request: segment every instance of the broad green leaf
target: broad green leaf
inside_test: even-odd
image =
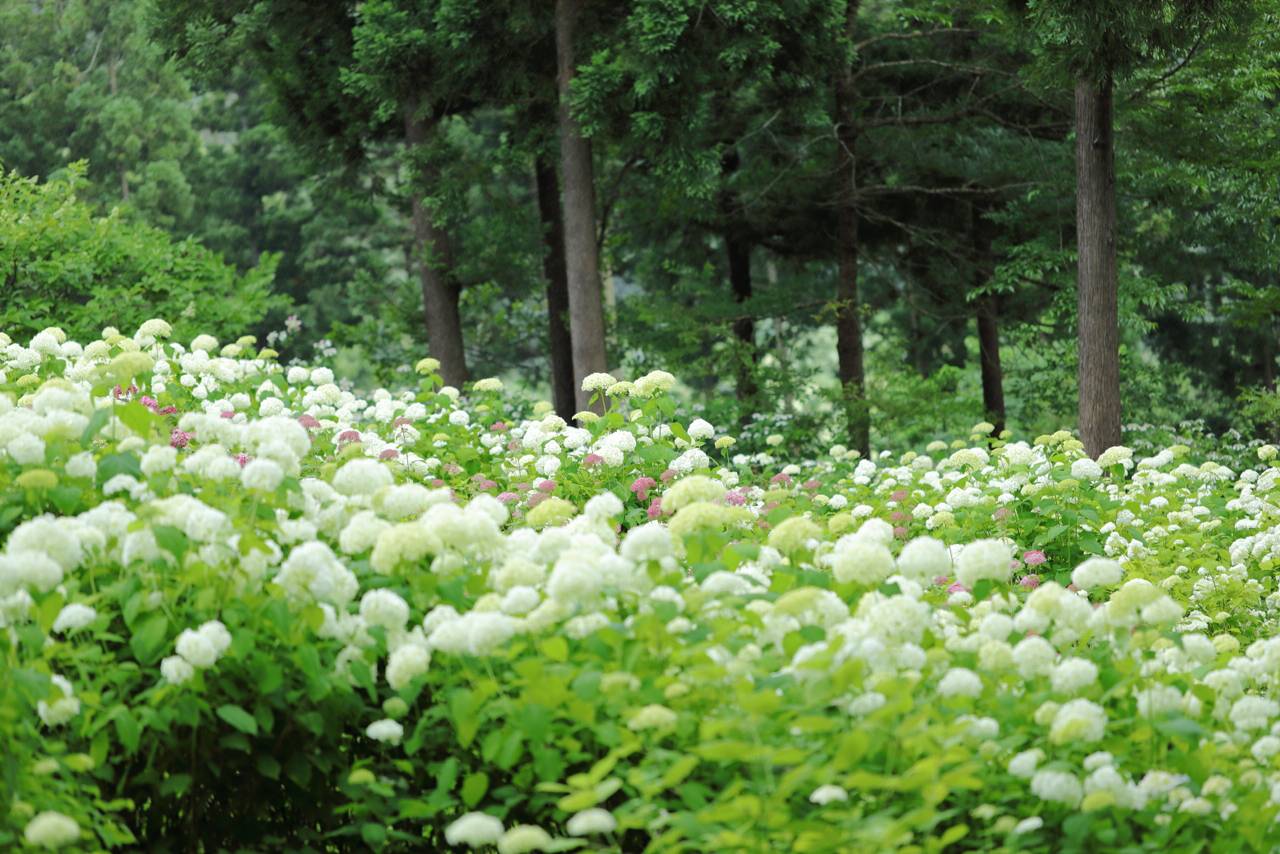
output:
[[[217,709],[217,716],[239,731],[251,735],[256,735],[258,731],[258,723],[254,717],[238,705],[230,704],[224,704]]]
[[[166,646],[169,627],[168,620],[163,614],[153,614],[142,621],[134,631],[130,641],[130,647],[139,662],[145,664],[151,664],[159,659]]]

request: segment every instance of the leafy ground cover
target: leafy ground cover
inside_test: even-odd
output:
[[[1011,442],[979,424],[966,441],[867,459],[838,446],[816,459],[792,459],[781,435],[762,453],[743,454],[711,423],[684,420],[669,395],[671,374],[586,378],[606,409],[571,426],[542,407],[518,412],[496,379],[448,389],[424,359],[414,388],[358,396],[340,387],[329,368],[284,367],[249,338],[224,346],[207,335],[180,346],[164,321],[149,321],[130,337],[111,329],[83,346],[50,329],[24,344],[0,340],[0,847],[177,850],[410,850],[494,847],[503,854],[540,850],[1268,850],[1280,804],[1280,638],[1276,638],[1277,449],[1264,445],[1231,469],[1176,444],[1144,455],[1118,447],[1091,461],[1068,432]]]

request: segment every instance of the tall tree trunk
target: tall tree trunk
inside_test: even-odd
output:
[[[606,371],[607,366],[601,286],[596,239],[594,183],[591,149],[571,111],[571,86],[574,73],[574,30],[582,0],[555,0],[555,21],[563,214],[565,251],[576,402],[579,410],[587,410],[591,393],[582,391],[581,380],[589,374]]]
[[[416,259],[420,274],[429,354],[440,362],[441,375],[445,383],[456,387],[461,386],[468,377],[459,310],[460,289],[453,275],[451,250],[446,234],[435,225],[431,214],[423,203],[422,185],[439,176],[420,174],[410,185],[411,215]],[[406,139],[411,149],[423,144],[427,136],[427,128],[410,106],[405,113]]]
[[[543,153],[535,158],[535,172],[539,212],[543,231],[544,248],[543,263],[548,311],[548,331],[550,366],[550,382],[556,413],[568,420],[575,412],[575,388],[569,316],[568,286],[565,259],[564,228],[560,203],[558,180],[554,162]]]
[[[865,374],[858,286],[858,221],[856,207],[857,170],[856,147],[858,132],[854,112],[856,94],[852,65],[846,62],[838,71],[835,83],[835,118],[837,125],[837,233],[836,238],[838,262],[837,305],[835,320],[837,339],[838,375],[842,388],[850,444],[865,456],[869,454],[869,415],[865,391]],[[845,37],[850,43],[854,41],[859,0],[848,0],[846,8]]]
[[[977,299],[976,312],[984,416],[995,428],[994,432],[997,436],[1006,428],[1006,413],[1003,389],[1003,375],[999,349],[998,302],[995,294],[985,294]],[[991,247],[993,224],[984,217],[985,211],[980,207],[971,207],[973,247],[976,260],[976,276],[975,287],[982,288],[992,276],[994,267]]]
[[[1086,453],[1093,457],[1121,441],[1121,412],[1119,362],[1118,293],[1116,250],[1116,213],[1113,128],[1113,84],[1110,75],[1098,82],[1082,78],[1075,87],[1077,183],[1078,298],[1078,378],[1079,428]]]
[[[979,300],[977,312],[977,322],[984,412],[986,418],[995,428],[994,435],[999,435],[1006,427],[1006,414],[1003,390],[1003,374],[1000,358],[998,320],[995,297],[988,295]]]
[[[723,228],[722,235],[726,250],[729,282],[734,301],[741,312],[753,294],[751,263],[752,243],[741,220],[736,194],[726,186],[719,200]],[[757,406],[758,387],[755,379],[758,351],[755,341],[755,322],[753,317],[744,313],[737,317],[732,325],[733,334],[739,343],[739,352],[735,354],[735,383],[740,409],[740,422],[745,426]],[[740,155],[731,144],[722,157],[722,177],[727,181],[740,168]]]

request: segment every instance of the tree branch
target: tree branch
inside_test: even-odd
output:
[[[939,28],[931,30],[922,30],[905,33],[886,33],[868,38],[854,44],[854,50],[860,52],[867,47],[885,41],[904,41],[930,37],[937,35],[956,33],[973,33],[978,31],[971,28]]]
[[[1188,66],[1203,44],[1205,32],[1201,31],[1184,58],[1172,68],[1162,75],[1151,82],[1147,85],[1136,90],[1125,99],[1125,103],[1132,103],[1162,85],[1175,75]]]
[[[597,238],[597,252],[602,246],[607,232],[610,216],[620,196],[621,183],[629,171],[643,159],[638,155],[634,155],[625,162],[615,177],[607,192],[601,214]]]

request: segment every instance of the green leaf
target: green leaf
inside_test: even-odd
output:
[[[170,553],[180,562],[183,558],[189,546],[189,541],[185,534],[178,528],[166,525],[156,525],[151,529],[157,543],[161,548]]]
[[[80,509],[81,497],[81,490],[71,485],[59,485],[46,492],[48,498],[62,515],[73,515]]]
[[[361,827],[361,838],[368,845],[372,847],[379,847],[386,843],[387,837],[387,830],[383,825],[371,822],[366,822]]]
[[[116,415],[122,423],[139,436],[145,437],[150,435],[156,417],[147,407],[136,401],[131,401],[116,408]]]
[[[558,662],[563,662],[567,660],[569,652],[569,645],[565,638],[559,635],[553,635],[539,643],[538,648],[543,655],[552,660]]]
[[[484,796],[488,789],[489,783],[488,776],[482,772],[476,772],[467,776],[462,786],[461,795],[463,802],[469,807],[475,806]]]
[[[130,647],[138,661],[143,664],[151,664],[158,660],[166,645],[169,625],[166,617],[161,614],[155,614],[146,618],[135,630],[130,640]]]
[[[272,780],[278,779],[282,771],[282,767],[278,761],[273,757],[267,754],[258,754],[255,764],[260,774]]]
[[[233,704],[224,704],[217,709],[217,716],[239,731],[251,735],[256,735],[258,731],[258,725],[256,719],[241,707]]]
[[[86,448],[90,447],[94,438],[100,432],[110,419],[111,411],[110,407],[104,407],[95,410],[80,438],[81,445]]]
[[[113,718],[116,730],[121,742],[127,754],[133,754],[137,749],[140,743],[141,729],[136,718],[127,707],[119,706],[113,714]]]
[[[669,788],[679,784],[689,776],[699,763],[699,757],[687,755],[680,758],[668,768],[661,779],[663,788]]]
[[[135,477],[141,477],[142,473],[138,458],[129,452],[105,455],[98,463],[97,476],[99,485],[104,484],[117,474],[128,474]]]
[[[450,714],[456,730],[459,742],[462,747],[468,746],[474,738],[479,729],[480,723],[478,712],[480,705],[480,701],[474,692],[464,689],[459,689],[450,696]]]

